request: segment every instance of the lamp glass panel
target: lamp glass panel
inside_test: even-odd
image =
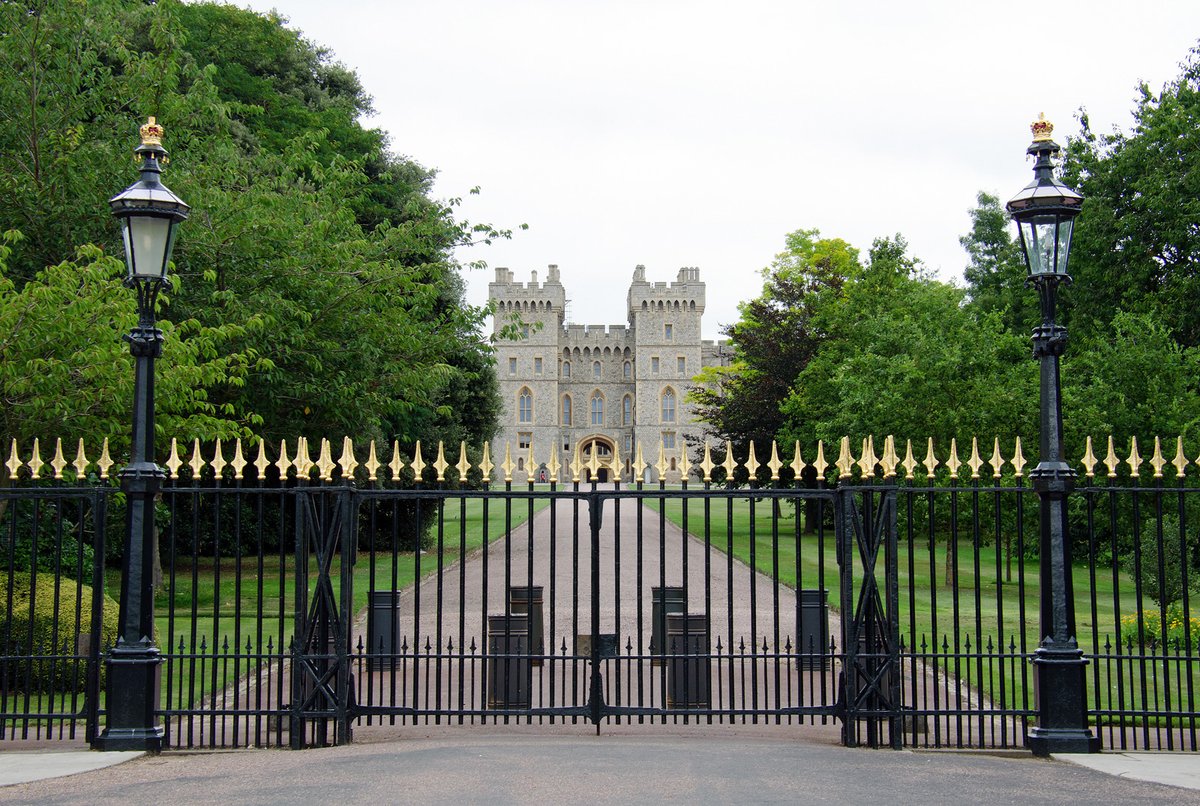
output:
[[[1057,229],[1057,217],[1051,214],[1036,216],[1020,222],[1020,228],[1029,268],[1030,275],[1042,275],[1054,273],[1056,263]]]
[[[1068,271],[1069,250],[1071,241],[1074,218],[1064,217],[1059,220],[1057,231],[1057,260],[1055,270],[1059,275],[1066,275]]]
[[[131,274],[134,278],[156,279],[164,277],[170,244],[171,220],[167,218],[135,215],[126,218],[127,235],[128,263]]]

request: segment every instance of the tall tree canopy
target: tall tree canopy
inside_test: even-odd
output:
[[[0,315],[12,323],[0,393],[7,402],[21,395],[64,403],[92,393],[113,401],[102,418],[64,418],[57,434],[126,441],[129,358],[113,348],[133,321],[132,303],[122,303],[112,256],[121,248],[104,200],[136,178],[130,158],[138,124],[151,114],[164,123],[171,162],[163,179],[194,208],[175,250],[175,286],[160,303],[160,317],[170,334],[160,371],[169,380],[178,368],[189,381],[160,386],[160,430],[203,437],[258,434],[272,441],[296,436],[465,440],[478,444],[491,435],[499,407],[487,346],[481,336],[482,310],[466,307],[454,247],[509,234],[458,219],[454,206],[431,198],[432,172],[393,152],[384,133],[360,125],[371,102],[355,75],[273,16],[207,3],[100,1],[0,3],[0,230],[8,230]],[[48,335],[65,341],[62,351],[85,359],[88,345],[102,345],[105,367],[87,375],[91,388],[81,389],[79,373],[47,374],[15,392],[13,385],[39,367],[35,344]],[[55,321],[52,306],[32,306],[29,300],[75,285],[88,325]],[[49,427],[44,418],[22,417],[45,406],[6,408],[6,435],[27,438]]]

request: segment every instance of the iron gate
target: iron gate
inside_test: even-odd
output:
[[[487,492],[321,488],[296,490],[297,625],[292,666],[291,745],[347,741],[354,725],[499,721],[621,723],[656,721],[790,722],[842,720],[845,742],[900,745],[895,487],[774,490],[627,490],[593,485],[569,490]],[[780,518],[772,518],[774,534],[762,536],[766,557],[754,540],[743,563],[732,544],[735,509],[763,507],[792,510],[795,530],[805,516],[818,524],[818,553],[832,547],[841,568],[836,579],[826,579],[823,557],[790,557],[798,579],[806,562],[817,566],[816,604],[780,582]],[[528,519],[514,534],[469,553],[466,533],[447,534],[443,508],[465,505],[474,497],[487,508],[503,507],[505,522],[521,507]],[[433,543],[415,557],[417,585],[388,588],[404,545],[378,539],[378,525],[428,517],[435,521]],[[355,562],[368,564],[367,622],[355,626],[342,602],[354,601]],[[825,596],[836,580],[841,614],[831,631]],[[702,519],[702,537],[689,536],[689,519]],[[668,509],[684,520],[679,529],[667,517]],[[313,569],[316,582],[300,586]],[[827,544],[825,522],[834,526]]]

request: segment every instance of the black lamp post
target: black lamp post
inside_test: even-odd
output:
[[[121,486],[126,495],[127,517],[117,643],[106,656],[107,686],[106,728],[93,744],[100,750],[161,750],[164,732],[157,718],[161,658],[154,640],[153,579],[154,503],[166,473],[154,460],[154,360],[161,355],[163,336],[155,321],[155,304],[166,275],[178,224],[187,217],[189,207],[158,180],[166,153],[161,144],[163,130],[152,117],[141,128],[141,143],[135,152],[142,159],[140,180],[110,200],[111,211],[121,224],[128,272],[125,284],[137,291],[138,323],[126,337],[135,360],[135,378],[131,462],[120,472]]]
[[[1033,353],[1040,363],[1040,460],[1029,476],[1039,499],[1040,551],[1040,624],[1042,637],[1033,660],[1038,719],[1026,738],[1034,754],[1098,752],[1100,741],[1088,729],[1084,659],[1076,638],[1071,551],[1068,527],[1067,498],[1074,485],[1075,473],[1063,459],[1061,390],[1059,360],[1067,344],[1066,328],[1054,322],[1058,285],[1069,283],[1068,260],[1074,219],[1080,212],[1083,196],[1054,179],[1052,157],[1061,149],[1051,138],[1053,126],[1041,116],[1031,127],[1034,137],[1026,153],[1035,157],[1034,180],[1006,204],[1018,226],[1029,275],[1028,281],[1039,293],[1042,322],[1033,332]]]

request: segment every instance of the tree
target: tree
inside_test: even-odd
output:
[[[1063,178],[1086,197],[1072,243],[1071,270],[1077,281],[1064,299],[1073,335],[1103,334],[1117,312],[1155,313],[1177,341],[1186,346],[1200,345],[1200,308],[1194,303],[1200,296],[1200,222],[1200,46],[1189,52],[1180,76],[1157,93],[1141,83],[1132,133],[1095,134],[1085,111],[1080,113],[1080,136],[1069,139]]]
[[[841,239],[824,239],[816,229],[794,231],[786,236],[786,247],[763,272],[764,280],[762,295],[739,306],[741,320],[725,329],[737,356],[731,367],[706,369],[691,396],[699,420],[706,424],[706,433],[719,440],[730,440],[737,455],[745,455],[751,440],[762,451],[778,436],[784,420],[779,408],[796,377],[812,359],[827,335],[817,315],[821,308],[837,297],[847,279],[860,269],[857,250]]]
[[[977,196],[977,205],[969,211],[972,231],[958,239],[971,260],[964,271],[971,305],[982,313],[996,313],[1010,332],[1026,335],[1039,323],[1038,299],[1025,288],[1026,269],[1020,247],[1011,234],[1011,218],[996,196],[980,191]]]
[[[99,0],[85,4],[0,4],[0,121],[0,221],[18,223],[28,236],[9,253],[7,273],[13,295],[89,243],[108,254],[120,254],[117,230],[102,202],[133,178],[128,156],[139,120],[152,113],[165,123],[172,158],[166,181],[194,207],[175,249],[174,289],[160,300],[160,322],[171,333],[159,372],[167,371],[179,350],[195,349],[195,365],[212,371],[191,380],[197,398],[187,417],[212,416],[221,422],[193,435],[251,432],[270,441],[327,438],[444,439],[478,444],[490,437],[500,405],[481,379],[492,359],[480,332],[484,311],[465,305],[455,248],[510,233],[457,219],[455,202],[430,198],[433,172],[390,151],[385,133],[360,125],[370,101],[354,74],[273,16],[218,5]],[[81,282],[79,303],[116,315],[117,276],[104,274],[115,290]],[[91,391],[49,385],[50,372],[27,391],[53,409]],[[93,438],[123,434],[128,395],[115,395],[113,430],[95,420]],[[113,376],[132,375],[128,356],[115,352]],[[192,422],[168,417],[159,419],[160,431]],[[224,376],[213,363],[220,355],[233,360]],[[486,390],[468,401],[467,388]]]

